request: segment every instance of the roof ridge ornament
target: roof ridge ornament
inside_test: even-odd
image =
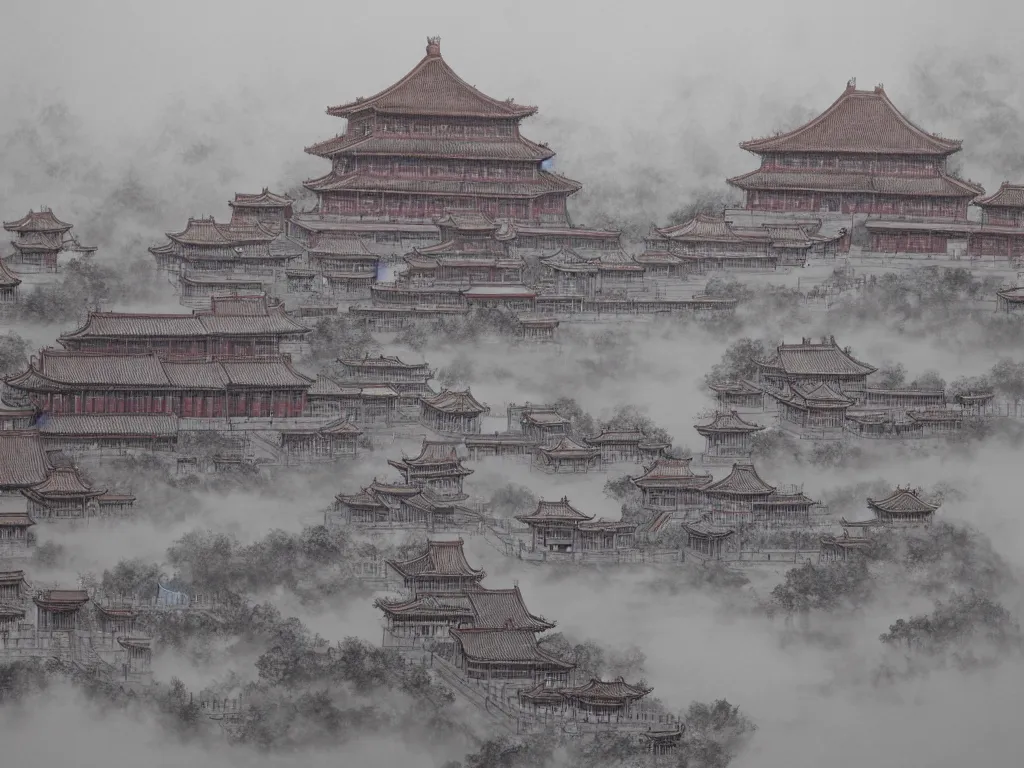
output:
[[[426,56],[431,57],[440,57],[440,44],[441,38],[438,36],[427,36]]]

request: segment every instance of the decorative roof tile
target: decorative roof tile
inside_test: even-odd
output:
[[[945,156],[961,150],[961,141],[942,138],[926,132],[914,124],[901,113],[889,99],[882,87],[878,86],[872,91],[857,91],[852,81],[841,96],[820,115],[797,129],[775,136],[747,141],[740,144],[743,149],[760,154],[771,152],[826,152],[904,154]]]

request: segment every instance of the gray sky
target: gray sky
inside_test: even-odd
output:
[[[155,154],[174,167],[177,156],[157,144],[171,134],[218,146],[217,159],[231,171],[222,191],[207,201],[200,182],[193,184],[196,206],[224,205],[226,193],[320,174],[325,163],[302,153],[303,146],[341,131],[342,121],[324,115],[324,107],[378,91],[398,79],[421,58],[426,35],[441,35],[443,55],[462,76],[491,95],[540,106],[540,116],[528,122],[524,132],[558,150],[557,169],[586,183],[590,195],[617,197],[661,219],[687,191],[751,169],[754,160],[736,147],[738,142],[805,118],[829,105],[853,75],[864,88],[881,81],[899,106],[929,118],[926,128],[953,136],[969,122],[957,107],[920,92],[919,82],[935,59],[955,73],[957,62],[992,53],[1020,62],[1012,40],[1024,12],[1006,4],[868,0],[855,5],[794,0],[775,6],[743,0],[731,3],[606,2],[516,2],[499,11],[495,4],[453,0],[362,4],[309,0],[303,3],[87,0],[11,5],[0,30],[0,65],[7,74],[1,127],[49,103],[64,102],[95,146],[91,156],[121,164],[135,148],[134,167],[155,177],[143,156]],[[0,202],[20,208],[27,185],[5,184],[0,171]],[[965,136],[965,169],[972,172],[971,137]],[[985,184],[999,183],[998,174],[977,168]]]

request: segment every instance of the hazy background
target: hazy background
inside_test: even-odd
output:
[[[965,140],[955,166],[991,190],[1004,178],[1024,182],[1020,81],[1024,66],[1017,39],[1024,10],[997,2],[729,3],[518,2],[503,11],[478,2],[388,3],[378,7],[312,0],[298,4],[259,2],[53,2],[5,7],[0,34],[0,214],[8,220],[48,204],[89,243],[104,247],[97,259],[149,262],[144,249],[193,215],[227,216],[233,192],[287,188],[326,171],[328,163],[301,150],[344,129],[324,108],[376,92],[399,79],[422,58],[426,35],[441,35],[443,55],[458,74],[490,95],[539,106],[523,133],[556,149],[555,168],[587,185],[572,204],[577,223],[615,220],[642,225],[663,220],[697,191],[722,189],[725,177],[754,169],[757,160],[735,146],[743,140],[797,125],[832,103],[853,75],[862,89],[881,81],[896,104],[926,129]],[[673,708],[725,695],[761,726],[741,766],[962,766],[970,759],[994,766],[1018,764],[1024,667],[1004,665],[995,675],[948,672],[879,692],[848,672],[881,654],[876,637],[912,606],[898,598],[842,625],[850,641],[839,650],[780,644],[777,626],[728,614],[713,594],[688,593],[667,597],[651,588],[647,574],[620,572],[611,579],[584,572],[556,580],[474,543],[472,559],[487,569],[492,588],[519,580],[529,606],[577,636],[642,646],[655,693]],[[693,416],[711,404],[699,382],[725,344],[698,331],[647,338],[638,330],[631,365],[601,376],[582,366],[586,351],[502,353],[501,365],[516,377],[494,372],[494,356],[479,351],[474,393],[500,413],[506,401],[572,395],[596,415],[626,401],[641,405],[682,444],[700,451]],[[1021,451],[997,444],[973,454],[894,461],[881,450],[869,469],[850,471],[765,467],[761,474],[774,482],[803,482],[812,497],[838,485],[873,479],[927,486],[943,480],[965,491],[970,501],[945,506],[943,514],[977,523],[1016,565],[1024,564],[1024,533],[1017,500]],[[297,531],[337,490],[351,490],[385,470],[381,454],[307,490],[297,483],[280,489],[281,497],[199,498],[184,520],[156,526],[146,521],[64,538],[79,571],[100,570],[131,554],[158,560],[172,540],[195,524],[233,532],[248,540],[278,526]],[[136,766],[140,757],[165,765],[242,762],[238,753],[173,746],[145,722],[99,716],[60,699],[0,724],[5,757],[28,768],[51,765],[74,750],[77,765]],[[956,353],[946,346],[843,327],[839,341],[872,363],[901,359],[913,375],[935,367],[948,379],[984,371],[996,360],[983,347]],[[604,476],[569,486],[499,465],[479,468],[468,484],[512,480],[550,498],[566,493],[586,511],[613,517],[617,507],[598,492]],[[371,607],[310,616],[286,594],[273,599],[324,634],[380,637]],[[396,741],[342,756],[365,765],[417,765]],[[157,673],[177,673],[196,686],[211,672],[164,659]],[[453,350],[429,350],[432,365],[450,363]],[[37,327],[32,339],[51,343],[58,329]],[[301,764],[340,764],[337,753]],[[64,738],[49,737],[58,721]]]

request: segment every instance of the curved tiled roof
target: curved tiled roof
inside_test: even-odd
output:
[[[763,367],[778,368],[788,375],[835,375],[864,376],[874,373],[877,369],[854,358],[849,351],[838,346],[832,336],[820,343],[812,343],[810,339],[806,339],[800,344],[783,344],[778,347],[775,355],[767,361],[757,363]]]
[[[291,198],[286,195],[275,194],[271,192],[266,187],[258,194],[236,193],[234,201],[229,201],[229,205],[233,208],[239,207],[248,208],[273,208],[286,207],[290,205],[294,202]]]
[[[42,252],[59,251],[63,249],[64,243],[59,232],[46,232],[30,231],[19,236],[16,240],[12,241],[12,245],[19,251],[24,252]]]
[[[926,132],[914,124],[901,113],[890,100],[880,85],[872,91],[860,91],[851,83],[838,99],[817,117],[797,129],[775,136],[742,142],[741,148],[760,154],[771,152],[828,152],[906,154],[946,156],[961,150],[961,141],[942,138]]]
[[[478,581],[485,577],[485,572],[471,567],[465,557],[462,539],[452,541],[444,541],[428,540],[426,552],[418,557],[405,561],[387,560],[387,564],[406,577],[455,576],[467,577]]]
[[[60,220],[48,209],[44,209],[37,212],[31,211],[20,219],[9,222],[2,222],[5,230],[21,233],[32,232],[57,232],[62,233],[70,230],[73,226]]]
[[[10,271],[2,259],[0,259],[0,287],[7,288],[12,288],[16,287],[22,283],[21,279],[17,277],[14,273]]]
[[[488,407],[474,398],[469,389],[462,391],[446,390],[434,396],[425,396],[421,398],[421,402],[433,409],[447,413],[472,414],[482,414],[488,412]]]
[[[345,118],[366,110],[395,114],[452,116],[490,118],[520,119],[536,113],[536,107],[520,105],[511,100],[501,101],[486,95],[461,79],[441,57],[439,39],[428,41],[427,55],[404,77],[395,84],[368,98],[361,98],[349,103],[329,108],[328,114]]]
[[[464,656],[474,661],[488,663],[529,663],[568,670],[573,668],[574,664],[562,660],[539,647],[534,632],[529,630],[482,629],[450,629],[450,635],[461,645]]]
[[[600,450],[595,448],[590,448],[581,444],[568,436],[563,436],[555,446],[542,446],[538,449],[544,454],[550,458],[592,458],[600,455]]]
[[[711,484],[714,480],[710,474],[696,474],[689,468],[693,458],[674,459],[670,458],[659,458],[648,467],[643,475],[632,479],[633,484],[639,487],[688,488],[702,488]]]
[[[889,496],[880,500],[867,499],[868,506],[875,510],[890,514],[925,514],[934,512],[940,505],[930,503],[921,498],[916,491],[902,488],[898,488]]]
[[[586,442],[590,445],[615,444],[638,444],[644,441],[646,437],[640,430],[605,430],[595,436],[587,438]]]
[[[984,192],[983,187],[972,182],[960,180],[945,174],[919,177],[804,171],[792,172],[756,170],[743,175],[727,179],[727,183],[744,190],[780,190],[785,189],[827,192],[856,192],[898,196],[902,195],[959,198],[973,198]]]
[[[529,630],[535,632],[541,632],[554,628],[554,624],[530,613],[517,586],[510,589],[484,590],[467,592],[466,596],[472,611],[474,628]]]
[[[996,192],[985,197],[978,197],[973,204],[983,208],[988,207],[1024,208],[1024,185],[1020,184],[1012,184],[1008,181],[1004,181]]]
[[[727,412],[717,412],[710,424],[695,426],[696,431],[703,436],[718,433],[735,433],[746,434],[761,431],[764,427],[744,421],[734,410]]]
[[[777,399],[791,404],[811,406],[818,408],[845,408],[853,405],[853,400],[847,397],[826,383],[812,383],[810,384],[787,384],[781,393],[771,395]]]
[[[705,493],[717,493],[750,496],[768,496],[776,490],[774,486],[768,484],[760,478],[752,464],[737,464],[733,465],[732,471],[728,476],[712,484],[705,489]]]
[[[592,520],[594,516],[584,514],[571,505],[567,497],[563,497],[557,501],[539,501],[536,510],[529,514],[516,516],[517,520],[524,522],[533,522],[572,521],[579,522]]]
[[[62,497],[101,496],[107,489],[96,490],[85,484],[75,467],[56,467],[43,482],[29,489],[32,494],[45,498]]]
[[[562,689],[563,696],[588,701],[620,701],[640,699],[650,693],[653,689],[630,685],[625,682],[624,678],[620,677],[613,681],[604,681],[593,677],[585,685]]]
[[[685,241],[689,240],[705,242],[746,242],[751,239],[736,233],[723,216],[716,216],[704,213],[699,213],[692,219],[682,224],[664,228],[655,228],[655,233],[663,238],[680,241]]]

